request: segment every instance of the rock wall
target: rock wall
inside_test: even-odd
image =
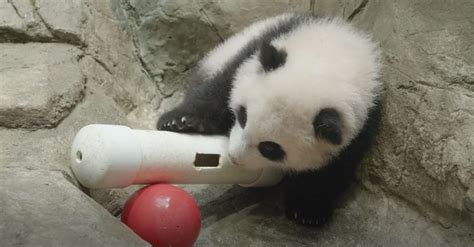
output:
[[[386,87],[382,129],[372,153],[361,172],[361,180],[368,186],[378,186],[407,200],[422,211],[445,226],[450,226],[464,219],[473,220],[474,162],[474,50],[472,44],[474,33],[470,31],[474,28],[474,1],[408,1],[361,1],[356,15],[343,14],[358,26],[373,33],[379,42],[383,52],[384,69],[382,79]],[[344,8],[346,1],[340,1],[336,11]],[[333,1],[317,1],[322,5]],[[325,13],[324,8],[315,13]]]
[[[185,0],[169,1],[151,1],[126,0],[122,1],[110,1],[117,15],[134,40],[134,46],[139,60],[148,75],[156,82],[161,94],[166,100],[163,105],[172,107],[180,96],[180,91],[186,83],[186,75],[196,64],[199,59],[210,49],[230,35],[256,20],[281,13],[285,11],[304,12],[309,8],[310,2],[306,0],[302,1],[289,0],[267,1],[225,1],[207,0],[189,1]],[[160,109],[161,114],[165,109]]]
[[[69,167],[69,147],[76,132],[84,125],[94,123],[126,124],[136,128],[153,128],[159,114],[177,104],[187,83],[186,77],[207,50],[253,21],[288,11],[340,16],[373,34],[379,42],[383,52],[385,95],[382,130],[371,153],[358,173],[361,182],[380,197],[375,205],[363,196],[350,204],[348,214],[342,216],[342,224],[330,227],[326,245],[356,243],[364,245],[378,243],[370,233],[390,238],[391,243],[408,244],[415,237],[401,237],[411,234],[404,227],[416,213],[405,213],[388,198],[394,195],[445,227],[455,226],[465,222],[472,226],[474,218],[474,48],[471,43],[474,38],[474,2],[469,0],[449,1],[314,0],[238,1],[198,0],[190,1],[120,0],[96,1],[0,0],[0,148],[0,238],[8,245],[64,246],[73,243],[79,246],[146,245],[129,230],[123,227],[112,215],[118,215],[127,196],[137,188],[85,191],[111,213],[104,210],[82,193]],[[291,230],[293,226],[277,215],[280,209],[254,204],[263,198],[260,194],[229,186],[206,186],[184,186],[198,199],[203,215],[203,233],[199,243],[203,246],[221,246],[229,241],[265,241],[306,245],[319,240],[304,229]],[[455,230],[445,234],[418,216],[416,230],[427,235],[416,243],[431,239],[433,244],[449,244],[448,236],[462,236]],[[356,234],[341,240],[339,233],[350,230],[344,228],[368,217],[363,211],[366,207],[376,214],[376,220],[363,221],[372,228],[355,229]],[[472,242],[472,237],[458,237],[456,243]],[[380,229],[391,225],[398,231],[392,234]],[[262,230],[260,235],[248,230],[256,227]],[[361,236],[359,231],[365,232],[364,239],[353,239]],[[56,229],[58,225],[64,230],[61,235]],[[3,222],[14,222],[8,228]],[[51,204],[67,206],[51,208]],[[398,218],[407,217],[398,225]],[[214,233],[218,230],[222,231],[217,238]],[[80,238],[69,231],[86,237]],[[27,227],[28,220],[34,227]]]
[[[0,0],[0,204],[0,237],[2,246],[148,246],[111,214],[80,190],[69,167],[69,149],[74,135],[82,126],[92,123],[108,123],[125,124],[132,123],[135,117],[147,111],[154,112],[159,103],[156,86],[142,71],[133,52],[131,39],[121,28],[106,1],[44,1]],[[97,196],[97,200],[104,205],[116,200],[118,192],[108,191]],[[111,213],[118,206],[116,202],[109,206]],[[144,124],[148,118],[142,118]]]

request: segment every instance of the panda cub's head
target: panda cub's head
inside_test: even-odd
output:
[[[305,22],[290,32],[268,42],[263,42],[257,53],[242,64],[236,73],[230,96],[230,106],[235,115],[236,120],[230,134],[229,154],[234,163],[250,168],[277,167],[287,170],[300,171],[317,169],[325,165],[330,158],[335,156],[356,137],[367,119],[368,111],[373,105],[378,93],[379,84],[377,80],[379,68],[377,48],[369,38],[339,20],[323,20]]]

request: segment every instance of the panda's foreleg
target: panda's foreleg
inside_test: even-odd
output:
[[[336,200],[340,197],[350,184],[353,176],[356,165],[332,163],[318,171],[305,172],[291,175],[288,179],[286,198],[286,213],[288,218],[304,225],[311,225],[316,226],[324,224],[328,221],[332,213]]]
[[[163,114],[158,121],[157,128],[161,130],[165,130],[177,132],[190,133],[227,135],[233,123],[233,115],[228,106],[228,98],[230,87],[229,83],[224,80],[219,80],[218,77],[201,84],[194,88],[190,88],[182,103],[172,110]]]

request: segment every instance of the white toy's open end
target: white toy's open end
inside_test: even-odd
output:
[[[268,168],[266,169],[262,169],[260,175],[256,180],[251,183],[247,184],[239,184],[240,186],[245,187],[263,187],[272,186],[278,184],[282,179],[284,175],[283,171],[279,169],[274,169]]]
[[[86,126],[78,132],[73,142],[71,150],[71,166],[74,173],[81,184],[89,188],[120,187],[125,187],[132,184],[141,164],[141,149],[139,140],[133,135],[130,128],[123,126],[101,125],[96,124]]]

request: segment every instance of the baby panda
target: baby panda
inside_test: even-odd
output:
[[[320,225],[327,222],[336,201],[349,185],[356,169],[376,132],[379,116],[379,99],[381,84],[378,79],[379,71],[379,51],[371,39],[342,20],[302,15],[284,14],[257,22],[231,37],[208,53],[199,65],[191,86],[184,99],[176,108],[162,115],[158,123],[158,129],[179,132],[229,136],[229,156],[235,164],[250,169],[274,167],[287,171],[286,213],[289,218],[304,225]]]

